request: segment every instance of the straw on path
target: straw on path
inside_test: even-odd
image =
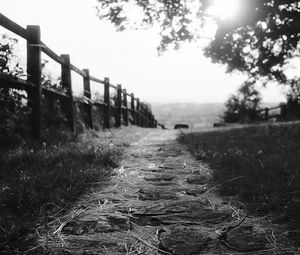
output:
[[[243,250],[256,254],[272,248],[274,253],[274,246],[267,241],[265,228],[252,218],[245,218],[242,225],[235,228],[231,235],[224,236],[224,230],[236,225],[244,215],[242,211],[235,208],[213,192],[218,188],[210,183],[211,171],[207,165],[200,161],[196,161],[176,139],[178,132],[170,130],[152,130],[146,129],[138,140],[126,145],[125,154],[120,167],[114,170],[112,175],[104,180],[96,180],[92,191],[80,199],[69,212],[61,216],[49,224],[40,235],[39,245],[47,250],[47,254],[105,254],[109,255],[130,254],[176,254],[180,255],[199,254],[230,254],[232,248],[236,248],[236,252]],[[227,181],[238,181],[239,177]]]

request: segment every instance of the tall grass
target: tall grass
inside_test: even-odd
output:
[[[65,209],[81,195],[94,182],[110,174],[110,170],[118,164],[122,151],[121,146],[109,146],[99,143],[100,138],[96,136],[83,134],[80,139],[72,139],[63,143],[54,143],[48,146],[44,142],[41,146],[31,145],[25,146],[9,151],[2,151],[0,157],[0,251],[7,248],[2,246],[17,245],[22,245],[19,239],[14,243],[9,239],[14,239],[22,233],[30,233],[34,226],[34,222],[38,219],[45,218],[45,215],[54,215]],[[22,248],[18,247],[15,251]]]
[[[278,208],[283,208],[291,213],[295,219],[297,212],[294,210],[299,206],[300,188],[300,123],[294,123],[292,124],[270,125],[255,126],[225,130],[220,130],[208,132],[186,134],[179,137],[179,141],[187,145],[189,150],[200,160],[207,161],[213,170],[213,177],[216,182],[223,183],[233,178],[238,177],[235,181],[225,184],[220,187],[220,191],[224,194],[229,195],[236,195],[241,199],[251,205],[255,205],[254,208]],[[299,222],[299,216],[297,218]]]

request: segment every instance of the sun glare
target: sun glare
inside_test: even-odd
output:
[[[209,11],[212,15],[223,20],[232,19],[237,15],[239,7],[239,0],[215,0]]]

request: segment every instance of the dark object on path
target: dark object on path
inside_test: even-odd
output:
[[[189,127],[189,125],[185,124],[176,124],[174,127],[174,129],[188,129]]]
[[[164,124],[162,124],[158,123],[157,125],[161,127],[163,129],[167,129]]]
[[[213,127],[224,127],[227,125],[224,123],[213,123]]]

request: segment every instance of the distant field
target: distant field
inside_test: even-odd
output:
[[[195,103],[152,103],[152,110],[155,116],[159,123],[164,124],[168,128],[173,128],[175,124],[180,123],[184,123],[189,125],[193,131],[199,130],[199,129],[212,127],[214,122],[220,122],[225,109],[225,103],[205,103],[207,104]],[[261,106],[263,108],[276,106],[280,103],[266,103]],[[273,110],[270,114],[274,114]]]
[[[220,186],[220,192],[227,195],[236,195],[245,202],[253,209],[280,209],[294,222],[300,224],[300,218],[299,214],[300,204],[300,123],[285,123],[287,124],[273,125],[250,126],[244,128],[224,129],[207,132],[193,133],[185,134],[178,138],[180,142],[187,145],[189,150],[200,160],[208,162],[213,170],[213,178],[218,183],[223,183],[234,178],[235,180]]]
[[[165,104],[152,104],[152,110],[157,120],[168,128],[173,128],[175,124],[180,123],[184,123],[189,125],[193,129],[211,126],[215,122],[220,122],[220,117],[224,110],[224,103],[199,104],[188,103],[186,104],[182,103],[174,104]]]

